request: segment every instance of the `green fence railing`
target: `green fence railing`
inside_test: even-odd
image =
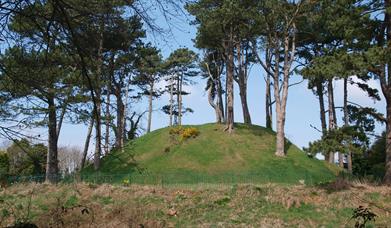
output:
[[[312,185],[330,181],[334,179],[334,177],[325,177],[313,176],[308,174],[302,175],[271,175],[264,175],[261,173],[230,173],[214,174],[192,173],[171,173],[157,173],[105,174],[102,173],[86,174],[58,175],[51,179],[57,180],[60,183],[68,183],[83,182],[99,184],[108,183],[112,184],[133,185],[159,185],[163,186],[170,185],[181,185],[232,184],[256,184],[275,183],[298,184]],[[7,178],[7,183],[10,184],[32,182],[45,182],[45,176],[14,176]]]

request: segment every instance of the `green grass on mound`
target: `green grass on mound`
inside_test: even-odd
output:
[[[175,141],[169,133],[169,128],[160,129],[143,136],[126,146],[125,152],[115,151],[103,158],[100,171],[96,174],[90,166],[81,173],[85,177],[96,178],[96,175],[112,182],[121,182],[126,179],[131,182],[156,184],[163,183],[186,183],[190,184],[203,182],[208,183],[263,183],[267,182],[290,183],[298,183],[301,179],[308,183],[314,183],[328,181],[334,178],[338,169],[319,160],[308,158],[304,152],[289,142],[286,142],[287,156],[283,158],[274,156],[275,146],[275,133],[268,129],[257,126],[249,126],[241,124],[236,124],[234,133],[230,135],[223,131],[224,125],[207,124],[198,126],[191,126],[198,129],[200,133],[196,138],[191,138],[179,143]]]

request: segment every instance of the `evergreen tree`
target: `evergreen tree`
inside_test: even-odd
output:
[[[141,90],[141,95],[148,96],[148,112],[147,133],[151,132],[152,121],[153,103],[153,99],[162,96],[162,91],[155,87],[159,82],[164,74],[163,70],[163,66],[162,57],[157,49],[148,45],[145,47],[141,48],[140,53],[139,59],[137,61],[137,68],[139,72],[139,76],[138,74],[133,81]]]
[[[170,105],[162,107],[164,112],[170,115],[170,126],[173,126],[172,117],[174,117],[174,125],[182,125],[182,116],[187,112],[192,112],[191,108],[183,108],[183,96],[190,94],[184,90],[182,87],[193,83],[192,78],[198,75],[197,67],[196,63],[198,56],[192,51],[186,48],[182,48],[174,51],[168,58],[165,63],[166,65],[168,78],[165,80],[168,80],[168,85],[170,96]],[[173,96],[176,96],[176,105],[174,106]]]

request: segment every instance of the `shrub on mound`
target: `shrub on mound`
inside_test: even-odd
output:
[[[170,129],[169,132],[170,135],[176,137],[181,142],[186,140],[190,138],[196,138],[199,134],[200,133],[198,129],[193,127],[185,127],[179,126]]]

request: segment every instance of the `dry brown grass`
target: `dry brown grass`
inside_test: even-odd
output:
[[[378,215],[376,225],[386,227],[391,223],[391,188],[383,186],[374,186],[364,183],[352,183],[349,189],[329,193],[326,189],[318,187],[294,186],[282,186],[274,184],[270,184],[259,186],[243,185],[219,188],[199,189],[190,189],[166,188],[146,186],[133,186],[129,187],[108,185],[94,185],[81,183],[69,185],[32,184],[26,185],[15,185],[6,189],[0,190],[0,196],[7,201],[21,204],[26,203],[27,196],[31,195],[31,221],[41,227],[179,227],[189,226],[196,227],[316,227],[334,224],[340,226],[348,226],[353,223],[349,219],[349,214],[343,215],[343,209],[361,206],[368,207]],[[12,225],[16,218],[9,217],[1,222],[0,226]],[[335,216],[335,221],[327,220],[328,216]],[[78,201],[69,204],[72,197]],[[0,204],[0,211],[4,209],[4,203]],[[318,215],[305,215],[312,211]],[[306,209],[309,204],[310,208]]]

